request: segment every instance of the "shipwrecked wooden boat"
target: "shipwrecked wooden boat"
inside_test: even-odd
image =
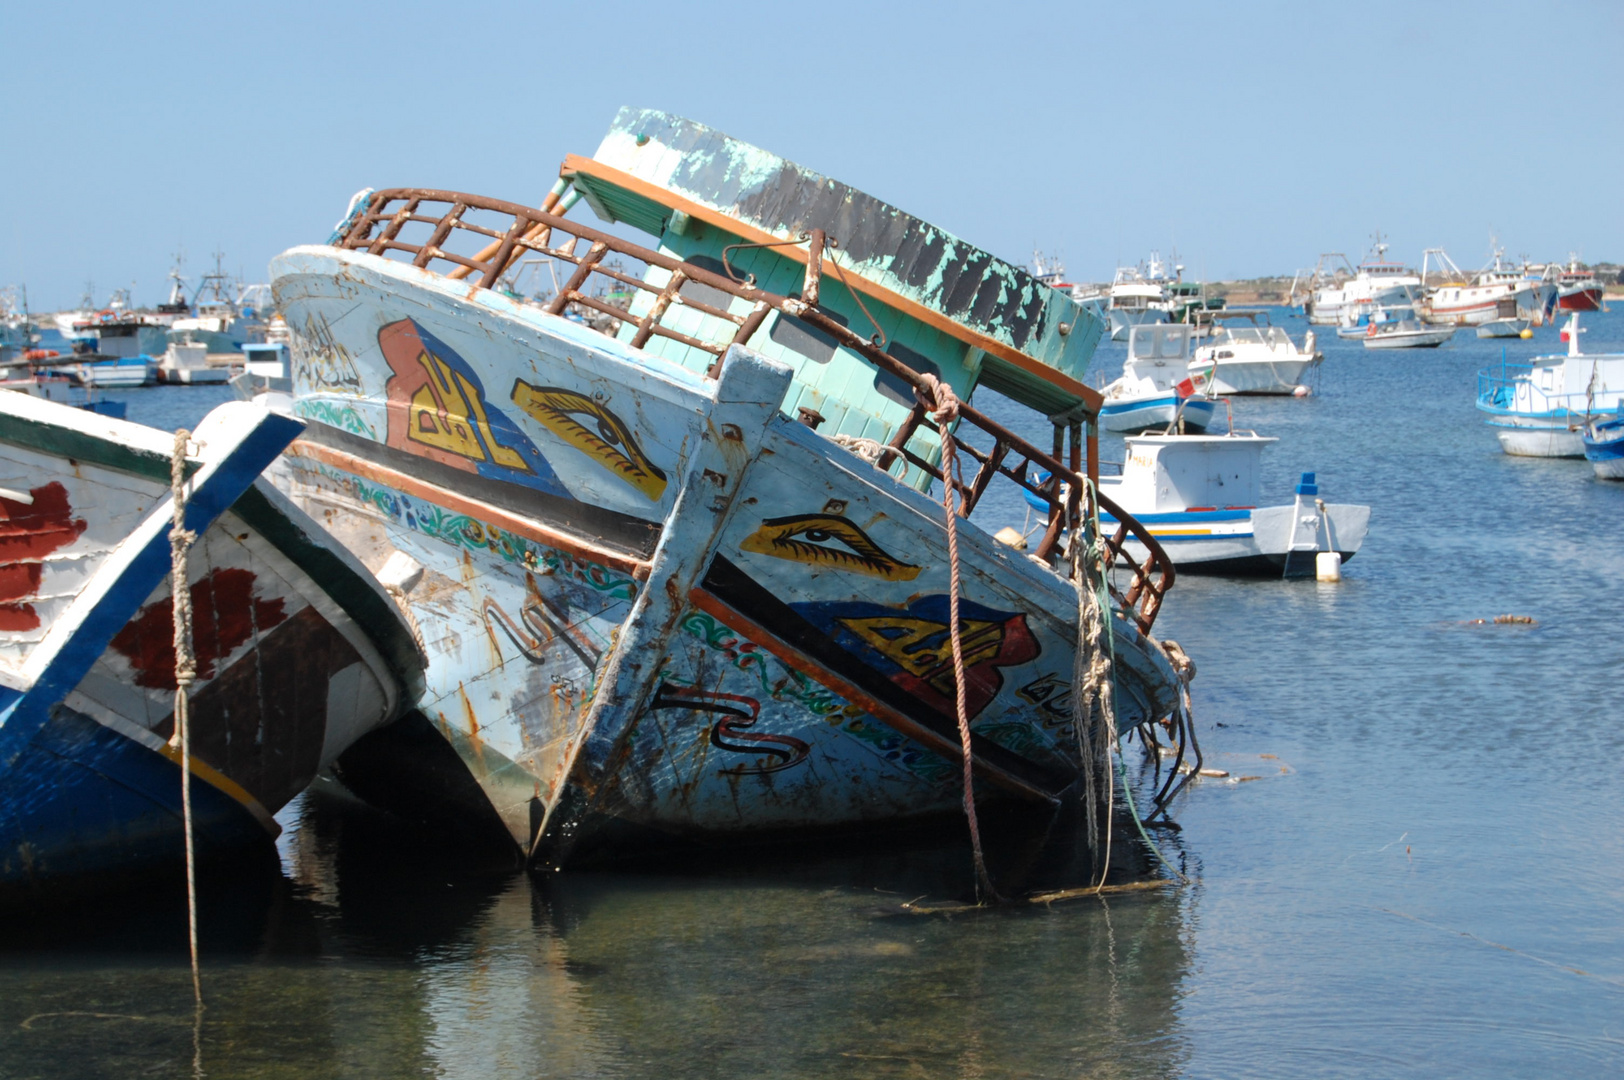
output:
[[[310,425],[268,475],[406,599],[429,656],[420,718],[369,735],[340,760],[340,776],[362,796],[416,813],[496,817],[531,858],[550,865],[673,837],[722,842],[954,812],[963,801],[957,708],[962,685],[976,795],[1055,805],[1079,777],[1073,702],[1079,600],[1068,537],[1084,542],[1098,507],[1118,516],[1106,566],[1131,533],[1149,553],[1111,586],[1117,712],[1125,730],[1176,712],[1181,684],[1150,631],[1173,570],[1151,534],[1094,494],[1096,393],[1079,381],[1103,329],[1098,316],[1014,267],[867,195],[686,120],[625,109],[594,158],[569,157],[541,208],[428,188],[363,192],[329,244],[293,248],[272,261],[273,290],[292,331],[293,410]],[[967,519],[996,481],[1044,500],[1043,535],[1029,555],[960,520],[955,554],[941,500],[945,479]],[[1044,451],[964,403],[985,385],[1053,420],[1053,448]],[[582,198],[601,216],[658,237],[646,248],[563,216]],[[557,292],[527,299],[517,281],[528,267]],[[949,608],[958,588],[961,661],[952,658]],[[958,472],[943,457],[940,417],[957,437]]]
[[[177,679],[170,573],[174,435],[20,394],[0,394],[0,754],[0,895],[32,892],[36,886],[179,861],[183,854],[181,750],[173,737]],[[217,854],[278,832],[273,815],[356,738],[392,718],[422,692],[421,657],[404,617],[361,565],[259,475],[304,425],[241,402],[213,410],[196,431],[184,491],[186,528],[198,536],[187,562],[192,607],[190,761],[195,846],[201,855]]]

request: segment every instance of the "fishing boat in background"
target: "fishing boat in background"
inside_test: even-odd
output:
[[[344,782],[363,797],[449,822],[494,821],[533,862],[556,866],[674,840],[727,844],[958,813],[964,802],[956,703],[961,686],[977,797],[1051,808],[1081,775],[1072,709],[1079,599],[1064,538],[1082,531],[1099,395],[1079,381],[1105,327],[1056,288],[868,195],[693,122],[654,111],[622,109],[594,157],[569,156],[541,208],[427,188],[362,192],[329,244],[293,248],[272,261],[273,287],[292,334],[292,408],[310,424],[272,473],[278,486],[332,529],[409,606],[429,655],[420,713],[360,741],[338,763]],[[1121,514],[1146,550],[1103,615],[1115,642],[1118,721],[1125,730],[1159,721],[1176,709],[1180,682],[1150,630],[1172,572],[1155,538]],[[994,480],[1042,498],[1046,520],[1030,554],[996,541],[970,517]],[[1044,452],[964,402],[985,385],[1054,423],[1055,450]],[[550,260],[561,286],[543,302],[520,301],[494,288],[522,257]],[[582,199],[602,218],[657,237],[647,248],[563,216]],[[927,492],[946,477],[963,499],[954,561],[941,502]],[[948,604],[959,588],[963,664],[954,663]],[[943,457],[942,428],[953,431],[962,480]]]
[[[1349,265],[1347,257],[1339,253],[1324,254],[1308,279],[1307,292],[1303,304],[1304,313],[1312,325],[1338,325],[1344,310],[1352,306],[1356,313],[1362,308],[1367,310],[1373,305],[1376,294],[1400,286],[1421,287],[1423,283],[1420,273],[1401,264],[1387,261],[1384,256],[1388,248],[1378,234],[1371,254],[1356,267]],[[1326,260],[1341,260],[1341,265],[1326,269]]]
[[[1323,361],[1323,353],[1316,350],[1313,330],[1308,331],[1300,348],[1283,328],[1273,326],[1268,312],[1231,309],[1198,313],[1199,322],[1213,327],[1209,343],[1197,348],[1187,370],[1195,389],[1208,397],[1226,394],[1294,394],[1308,370]],[[1251,325],[1237,325],[1244,320]]]
[[[89,357],[68,364],[56,365],[56,369],[63,373],[78,386],[97,389],[128,389],[151,385],[156,382],[156,363],[150,356],[141,355],[111,359],[100,359]]]
[[[1170,292],[1171,285],[1176,281],[1176,275],[1170,275],[1158,252],[1152,252],[1148,261],[1135,267],[1118,267],[1107,294],[1106,309],[1110,323],[1111,340],[1126,341],[1133,326],[1159,324],[1171,321],[1174,305]]]
[[[268,285],[242,285],[223,270],[223,254],[216,252],[215,269],[201,278],[188,312],[174,317],[168,325],[168,340],[179,344],[201,343],[208,353],[240,353],[246,343],[263,341],[272,304]]]
[[[1567,354],[1535,357],[1529,364],[1509,365],[1503,356],[1499,365],[1481,370],[1478,375],[1477,409],[1487,414],[1505,453],[1518,456],[1585,457],[1584,427],[1597,415],[1617,412],[1624,399],[1624,354],[1583,354],[1578,312],[1572,314],[1562,334],[1569,347]]]
[[[1151,429],[1167,429],[1181,423],[1184,429],[1195,433],[1207,430],[1217,403],[1211,396],[1197,396],[1189,371],[1193,327],[1183,324],[1133,326],[1130,334],[1123,375],[1103,388],[1098,422],[1106,431],[1135,433]]]
[[[1336,332],[1338,337],[1345,340],[1357,340],[1367,336],[1371,323],[1380,317],[1384,310],[1396,308],[1413,308],[1419,298],[1419,289],[1414,286],[1401,285],[1379,291],[1372,296],[1369,303],[1344,306],[1340,313]]]
[[[1602,310],[1605,288],[1594,271],[1579,264],[1576,256],[1571,256],[1566,268],[1559,269],[1556,275],[1556,309],[1565,312],[1593,312]]]
[[[1585,458],[1590,461],[1597,476],[1604,479],[1624,479],[1624,404],[1612,417],[1592,419],[1581,432]]]
[[[1426,322],[1436,325],[1483,327],[1492,325],[1491,333],[1478,336],[1516,336],[1544,315],[1539,286],[1528,279],[1523,269],[1514,269],[1503,265],[1503,250],[1494,249],[1492,265],[1469,277],[1457,267],[1442,248],[1428,248],[1424,254],[1422,279],[1427,280],[1429,262],[1435,257],[1446,280],[1428,288],[1418,307]],[[1510,333],[1503,332],[1506,324],[1514,324],[1517,328]]]
[[[17,394],[0,394],[0,534],[3,538],[4,597],[0,599],[0,895],[81,878],[175,862],[182,857],[180,750],[173,737],[177,676],[170,566],[172,434]],[[421,661],[410,629],[387,595],[353,558],[258,475],[304,426],[251,405],[232,402],[213,411],[196,429],[185,508],[185,526],[199,537],[188,559],[196,681],[190,694],[192,791],[197,849],[206,856],[277,834],[274,815],[357,737],[392,718],[421,691]]]

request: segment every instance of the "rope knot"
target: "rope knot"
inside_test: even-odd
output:
[[[960,403],[951,385],[929,373],[921,373],[922,387],[916,388],[916,397],[930,412],[932,419],[940,426],[946,426],[956,421],[959,417]]]

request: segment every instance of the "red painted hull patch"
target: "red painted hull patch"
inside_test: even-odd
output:
[[[243,568],[218,568],[190,587],[193,616],[193,647],[199,679],[213,678],[217,661],[229,655],[255,635],[263,634],[287,619],[283,598],[267,599],[254,595],[255,574]],[[127,658],[136,672],[136,685],[169,691],[176,689],[173,611],[171,601],[167,599],[144,607],[111,641],[112,648]]]
[[[86,521],[73,517],[66,489],[59,481],[30,489],[33,502],[27,503],[0,497],[0,631],[25,631],[39,628],[40,621],[33,605],[23,601],[36,595],[41,581],[44,557],[74,542],[86,529]]]

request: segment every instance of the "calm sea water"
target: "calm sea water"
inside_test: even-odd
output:
[[[267,865],[208,881],[203,900],[206,1010],[195,1041],[185,953],[184,893],[178,882],[0,925],[0,1076],[115,1077],[188,1074],[196,1050],[209,1077],[333,1076],[1420,1077],[1606,1077],[1624,1074],[1624,856],[1619,616],[1624,610],[1624,485],[1596,481],[1585,462],[1508,459],[1472,409],[1475,370],[1499,359],[1502,345],[1464,336],[1441,350],[1372,353],[1329,337],[1313,398],[1237,401],[1237,423],[1281,438],[1266,454],[1265,490],[1285,500],[1298,471],[1317,470],[1324,498],[1373,505],[1371,535],[1341,584],[1181,579],[1159,623],[1199,664],[1193,699],[1209,762],[1255,782],[1204,781],[1177,808],[1184,832],[1166,842],[1194,880],[1188,887],[1030,908],[933,917],[900,913],[905,899],[961,895],[968,886],[963,842],[756,860],[715,867],[530,876],[472,866],[330,790],[305,796],[281,815],[288,830]],[[166,427],[192,421],[225,393],[177,388],[129,393],[131,418]],[[1624,347],[1624,314],[1593,318],[1588,348]],[[1550,327],[1505,347],[1511,360],[1560,348]],[[1537,626],[1464,626],[1467,619],[1531,615]],[[1099,366],[1119,370],[1121,345],[1102,348]]]

